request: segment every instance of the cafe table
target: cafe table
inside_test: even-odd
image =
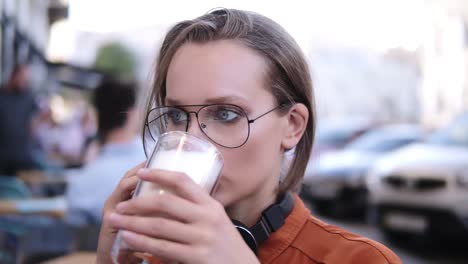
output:
[[[52,216],[58,218],[62,218],[65,214],[67,207],[66,200],[64,196],[58,196],[60,197],[46,198],[33,198],[13,200],[0,200],[0,215],[22,215],[39,214]]]
[[[74,252],[74,253],[53,259],[46,262],[43,263],[45,264],[80,264],[95,263],[96,257],[96,253],[92,252]]]

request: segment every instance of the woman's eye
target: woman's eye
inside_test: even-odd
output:
[[[218,110],[215,114],[215,120],[227,122],[235,120],[239,118],[240,116],[240,114],[234,111],[226,109],[222,109],[224,110]]]
[[[180,122],[185,121],[184,114],[180,111],[173,111],[168,113],[169,120],[174,123],[176,123]]]

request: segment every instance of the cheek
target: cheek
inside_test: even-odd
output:
[[[251,131],[251,135],[245,145],[237,149],[220,149],[223,155],[224,163],[220,188],[220,193],[217,192],[217,197],[225,205],[232,201],[248,195],[265,185],[265,182],[275,177],[275,172],[279,169],[281,156],[280,151],[280,143],[278,138],[278,134],[272,133],[266,130]]]
[[[264,166],[260,166],[265,163],[269,163],[275,155],[274,153],[279,151],[279,144],[275,143],[278,141],[276,134],[257,130],[258,131],[252,131],[248,140],[241,148],[233,149],[226,149],[223,154],[226,158],[226,166],[227,172],[238,172],[240,178],[252,174],[250,171],[257,173],[261,173]]]

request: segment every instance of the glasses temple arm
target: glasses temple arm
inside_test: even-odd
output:
[[[248,119],[248,123],[250,124],[255,122],[258,119],[280,108],[286,107],[284,106],[288,105],[285,103],[283,103],[274,108],[259,116],[256,116],[258,117],[252,119]]]

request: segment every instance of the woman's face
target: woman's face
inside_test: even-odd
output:
[[[254,51],[235,41],[229,40],[223,40],[200,44],[186,43],[175,53],[168,70],[166,86],[167,88],[166,105],[194,105],[220,103],[234,104],[243,108],[250,120],[278,106],[266,83],[266,75],[267,67],[263,58]],[[287,118],[278,111],[274,111],[250,124],[250,135],[247,142],[239,148],[230,149],[216,145],[224,157],[224,166],[218,188],[214,197],[226,207],[232,206],[243,201],[261,200],[263,196],[270,196],[274,193],[278,183],[283,154],[282,140],[287,129]],[[209,140],[199,128],[197,122],[191,122],[188,132],[202,138]],[[200,107],[189,107],[185,110],[196,111]],[[191,114],[192,121],[196,115]]]

